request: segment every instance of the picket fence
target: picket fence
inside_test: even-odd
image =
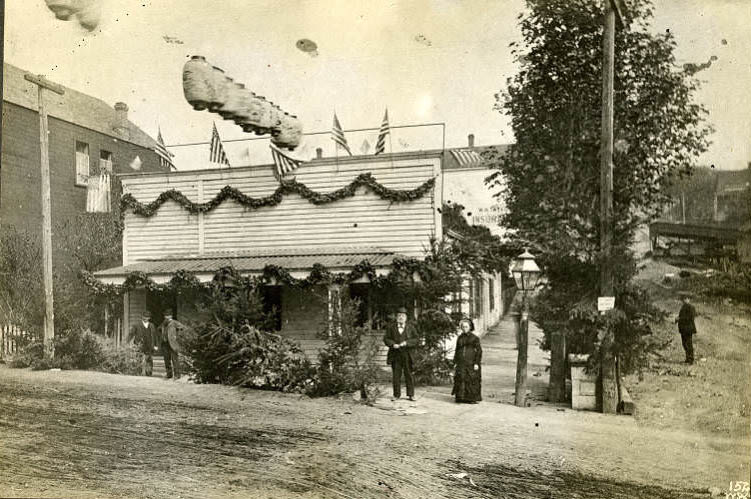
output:
[[[0,358],[4,358],[15,353],[24,346],[33,341],[33,335],[25,331],[21,330],[18,326],[10,325],[0,325]]]

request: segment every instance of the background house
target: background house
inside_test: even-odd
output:
[[[736,253],[739,249],[742,227],[748,226],[751,221],[751,168],[740,170],[716,170],[704,167],[697,169],[691,177],[677,180],[671,189],[672,202],[665,210],[659,220],[649,226],[649,248],[656,252],[668,251],[671,255],[729,254]]]
[[[86,210],[88,177],[98,175],[101,169],[114,174],[136,171],[131,165],[146,173],[169,170],[155,150],[157,142],[127,119],[128,106],[118,102],[113,107],[97,98],[66,88],[63,96],[47,91],[44,97],[48,114],[52,225],[54,238],[56,229]],[[0,225],[26,229],[41,236],[41,191],[38,97],[38,87],[23,78],[27,72],[12,65],[3,63],[2,147],[0,163]],[[119,185],[112,181],[111,203],[116,207],[119,197]],[[58,260],[62,255],[53,255]]]

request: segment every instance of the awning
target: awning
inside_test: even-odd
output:
[[[218,270],[225,267],[232,267],[243,275],[260,275],[266,266],[273,265],[286,269],[294,277],[299,279],[307,277],[315,264],[322,265],[331,272],[350,272],[358,264],[366,260],[375,268],[378,275],[384,275],[388,273],[394,260],[403,256],[393,252],[376,248],[348,247],[331,248],[322,247],[318,248],[281,249],[249,252],[216,253],[200,255],[176,256],[142,261],[124,266],[94,272],[94,276],[104,284],[122,284],[131,272],[142,272],[158,284],[168,282],[177,271],[186,271],[194,275],[202,282],[210,282]]]

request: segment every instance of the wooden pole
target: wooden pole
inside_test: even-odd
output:
[[[600,296],[607,297],[614,296],[614,284],[612,270],[612,259],[613,201],[612,197],[613,185],[613,167],[612,163],[613,151],[614,91],[613,85],[614,77],[614,52],[616,13],[610,0],[604,0],[603,66],[602,81],[602,118],[601,141],[601,204],[600,208],[601,216],[600,230],[601,244],[601,257]],[[609,352],[613,342],[612,333],[608,332],[604,337],[602,343],[603,356],[601,360],[603,409],[603,413],[616,413],[618,401],[617,390],[617,382],[615,378],[615,360]]]
[[[686,223],[685,206],[685,194],[682,190],[681,195],[681,201],[682,219],[682,223],[685,224]]]
[[[45,351],[50,357],[54,357],[54,313],[52,267],[51,222],[51,202],[50,185],[48,121],[44,100],[44,90],[48,89],[60,95],[64,94],[64,89],[59,85],[50,82],[41,76],[35,76],[27,74],[24,79],[38,85],[38,100],[40,127],[40,154],[41,176],[42,222],[43,274],[45,301],[44,336]]]
[[[528,336],[528,313],[526,301],[526,292],[523,290],[522,308],[520,316],[519,325],[518,344],[517,348],[518,352],[515,385],[515,405],[519,407],[526,407],[527,366]]]

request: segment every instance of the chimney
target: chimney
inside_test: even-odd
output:
[[[468,137],[468,147],[473,148],[474,146],[475,137],[474,134],[469,134]]]
[[[323,151],[322,148],[318,147],[320,148],[316,148],[316,159],[322,159],[322,155]]]
[[[118,102],[114,104],[115,116],[113,127],[114,132],[121,138],[128,140],[130,139],[129,127],[127,115],[128,111],[128,106],[122,102]]]

